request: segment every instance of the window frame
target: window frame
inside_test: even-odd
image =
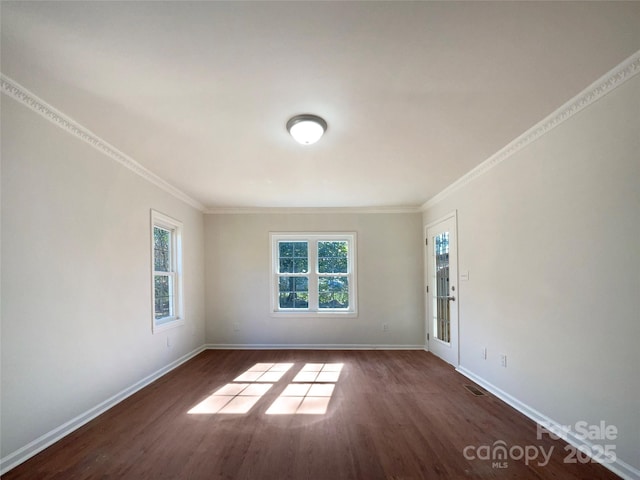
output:
[[[182,273],[182,240],[183,224],[174,218],[152,209],[150,225],[151,267],[151,308],[152,332],[155,334],[184,324],[183,278]],[[173,278],[172,315],[156,319],[155,298],[155,280],[157,276],[165,276]],[[170,267],[168,272],[155,271],[155,244],[154,231],[156,227],[166,230],[170,232]]]
[[[330,317],[353,318],[358,317],[357,260],[357,232],[270,232],[271,263],[270,272],[270,315],[274,317]],[[319,308],[319,294],[318,289],[319,279],[325,276],[345,276],[348,280],[349,308],[343,309]],[[318,266],[318,245],[319,241],[346,241],[348,245],[347,274],[320,273]],[[308,280],[308,308],[281,308],[279,302],[279,280],[280,276],[306,276]],[[306,241],[308,245],[308,270],[306,274],[279,273],[279,262],[280,258],[279,245],[281,241],[289,242]]]

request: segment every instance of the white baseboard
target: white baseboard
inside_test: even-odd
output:
[[[92,408],[36,439],[28,444],[0,459],[0,475],[4,475],[8,471],[27,460],[46,448],[79,428],[125,399],[205,350],[205,346],[201,346],[176,360],[116,394]]]
[[[594,449],[594,444],[586,439],[576,436],[575,432],[565,432],[561,424],[543,414],[487,381],[461,366],[455,370],[473,381],[538,424],[544,427],[551,426],[553,431],[563,432],[563,436],[567,442],[577,448],[583,447],[585,452],[599,451]],[[640,470],[617,458],[615,462],[607,463],[601,463],[604,467],[626,480],[640,480]]]
[[[423,350],[425,345],[385,345],[363,344],[206,344],[203,348],[215,350],[217,349],[222,350]]]

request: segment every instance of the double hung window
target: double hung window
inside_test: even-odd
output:
[[[277,315],[311,315],[315,316],[336,315],[356,316],[357,311],[356,266],[356,233],[310,233],[298,234],[272,233],[271,237],[272,253],[272,314]]]
[[[156,332],[179,325],[184,322],[182,311],[182,279],[181,270],[182,248],[181,244],[182,230],[182,224],[167,216],[152,210],[151,214],[152,246],[152,281],[153,331]]]

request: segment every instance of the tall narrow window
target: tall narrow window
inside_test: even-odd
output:
[[[272,253],[272,314],[277,315],[328,316],[357,316],[356,280],[356,233],[305,233],[299,234],[275,233],[271,235]]]
[[[153,332],[164,330],[184,323],[182,311],[182,278],[181,274],[182,254],[181,246],[182,224],[172,218],[152,210],[151,215],[152,269],[152,278]]]

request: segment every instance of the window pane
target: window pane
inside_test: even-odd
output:
[[[155,298],[154,313],[155,318],[158,319],[173,316],[173,280],[171,276],[156,275],[154,279]]]
[[[434,298],[435,328],[436,337],[441,340],[448,343],[450,342],[450,306],[449,297],[450,293],[449,264],[449,232],[444,232],[434,238],[435,274],[436,285]]]
[[[293,242],[279,242],[279,257],[293,257]]]
[[[304,277],[296,277],[295,280],[295,291],[301,292],[302,291],[307,292],[308,290],[308,278]]]
[[[308,278],[304,277],[280,277],[279,282],[279,302],[280,308],[308,308]]]
[[[349,298],[348,277],[320,277],[318,285],[319,297],[319,308],[328,308],[332,309],[349,308]]]
[[[308,273],[308,246],[307,242],[279,242],[279,273]]]
[[[279,288],[280,292],[308,292],[308,277],[286,277],[280,277],[279,282]]]
[[[281,258],[279,262],[279,273],[293,273],[293,259],[289,258]]]
[[[294,308],[308,308],[308,293],[296,293],[296,297],[294,301]]]
[[[346,258],[322,258],[322,256],[319,260],[319,273],[347,273],[348,269],[348,262]]]
[[[283,293],[281,292],[279,296],[279,302],[280,308],[293,308],[304,309],[308,308],[308,293],[297,293],[293,292]]]
[[[294,242],[294,257],[300,257],[307,258],[308,254],[308,246],[307,242]]]
[[[348,242],[344,241],[320,241],[318,244],[318,273],[348,273]]]
[[[170,253],[171,237],[171,231],[155,226],[154,227],[154,271],[160,271],[169,272],[171,267],[171,257]]]
[[[308,259],[306,258],[294,258],[293,271],[295,273],[307,273],[308,269]]]

